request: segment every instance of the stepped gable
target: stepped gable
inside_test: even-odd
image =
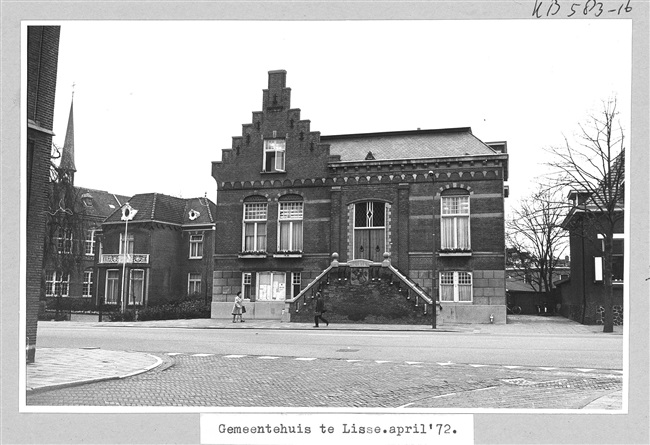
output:
[[[311,120],[301,119],[301,109],[290,107],[291,88],[286,87],[286,70],[268,71],[268,88],[263,89],[262,111],[253,111],[251,123],[243,124],[241,136],[233,136],[231,148],[221,150],[221,160],[212,162],[212,175],[217,182],[219,188],[223,186],[224,182],[241,181],[243,177],[250,181],[261,180],[277,180],[278,176],[271,176],[281,171],[264,171],[263,158],[265,140],[274,139],[285,140],[285,170],[281,172],[294,176],[298,174],[303,177],[321,177],[326,174],[329,149],[327,145],[320,142],[320,132],[311,130]]]
[[[321,142],[330,144],[330,155],[335,156],[340,156],[340,161],[365,161],[370,151],[374,160],[418,159],[486,155],[492,155],[497,152],[491,148],[473,135],[469,126],[460,128],[407,131],[321,136]]]

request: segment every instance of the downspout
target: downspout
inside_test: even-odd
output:
[[[581,223],[581,229],[582,233],[581,240],[582,265],[582,313],[581,322],[583,325],[585,321],[586,309],[586,272],[585,249],[584,224],[584,220]]]

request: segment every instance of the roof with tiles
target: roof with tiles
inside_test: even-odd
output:
[[[132,221],[154,221],[177,225],[186,225],[213,224],[216,205],[206,198],[195,198],[185,199],[157,193],[149,193],[145,194],[138,194],[132,197],[128,202],[133,209],[138,210]],[[106,219],[106,222],[121,222],[121,212],[116,212]]]
[[[128,196],[114,194],[104,191],[80,187],[75,187],[79,199],[84,212],[88,216],[100,219],[104,219],[108,217],[130,199]]]
[[[341,161],[362,161],[368,159],[371,152],[373,160],[418,159],[483,155],[493,155],[498,153],[474,136],[469,127],[447,129],[407,131],[343,135],[321,136],[321,142],[330,144],[330,155],[339,156]]]

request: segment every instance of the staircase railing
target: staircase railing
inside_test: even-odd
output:
[[[411,292],[415,294],[416,298],[415,307],[419,306],[419,299],[424,300],[424,314],[427,315],[427,305],[433,306],[433,299],[427,293],[408,277],[391,264],[390,259],[390,254],[384,253],[384,261],[380,262],[373,262],[362,260],[353,260],[352,262],[342,263],[338,262],[338,253],[332,253],[332,263],[325,269],[313,280],[295,297],[285,300],[285,308],[283,320],[289,322],[292,309],[297,313],[299,310],[299,303],[306,307],[308,298],[314,299],[316,292],[321,290],[324,282],[329,285],[330,280],[346,281],[350,279],[350,271],[355,262],[362,261],[370,268],[370,280],[381,279],[380,269],[385,268],[396,278],[407,287],[407,292]],[[338,272],[334,276],[333,269]],[[411,299],[408,293],[406,298]],[[291,306],[296,305],[294,310]],[[440,306],[439,302],[435,303]]]

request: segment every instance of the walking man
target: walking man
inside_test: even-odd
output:
[[[329,323],[326,319],[322,317],[323,313],[327,311],[324,305],[324,301],[322,299],[321,293],[317,291],[316,296],[314,318],[315,328],[319,328],[319,319],[324,322],[325,322],[328,327]]]

